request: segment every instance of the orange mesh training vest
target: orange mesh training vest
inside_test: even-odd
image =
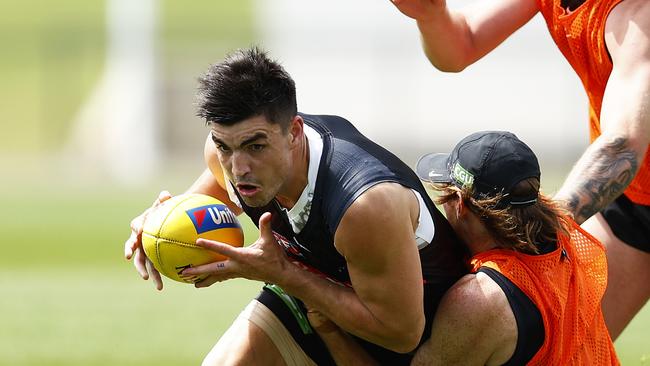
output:
[[[592,142],[601,134],[600,117],[603,97],[606,85],[612,69],[612,64],[605,45],[604,34],[606,19],[610,12],[621,0],[587,0],[574,11],[570,13],[562,7],[560,0],[538,0],[538,4],[547,24],[552,37],[560,50],[569,62],[580,78],[587,93],[590,105],[590,137]],[[646,152],[643,164],[635,177],[624,193],[632,201],[638,204],[650,205],[650,147]]]
[[[607,266],[604,247],[575,223],[570,237],[559,237],[558,248],[551,253],[540,255],[529,255],[511,250],[497,249],[481,253],[471,258],[472,271],[476,272],[481,267],[489,267],[503,274],[529,297],[540,311],[544,325],[545,336],[544,343],[528,364],[533,365],[620,365],[605,324],[601,308],[601,302],[607,283]]]

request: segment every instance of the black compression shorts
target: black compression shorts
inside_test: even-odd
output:
[[[296,298],[286,294],[280,287],[273,285],[266,285],[256,299],[270,309],[282,323],[298,344],[312,360],[320,366],[336,366],[324,343],[312,328],[307,319],[304,304]],[[421,344],[430,336],[433,317],[440,301],[446,290],[454,283],[450,279],[448,283],[432,284],[428,283],[424,285],[424,302],[426,322]],[[392,366],[409,365],[414,355],[415,351],[403,354],[397,353],[378,346],[353,336],[372,358],[381,365]]]
[[[650,206],[636,204],[629,200],[625,195],[621,195],[601,212],[616,237],[625,243],[637,249],[650,253]]]

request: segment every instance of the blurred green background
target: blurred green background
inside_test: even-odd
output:
[[[55,4],[31,0],[19,2],[0,0],[0,246],[0,365],[197,365],[236,315],[259,289],[261,284],[237,279],[202,290],[168,281],[163,292],[156,292],[151,283],[140,280],[130,263],[123,259],[123,243],[129,235],[128,221],[150,204],[161,188],[182,193],[202,166],[202,137],[206,130],[191,112],[195,77],[232,49],[258,43],[252,1],[158,1],[155,52],[161,102],[161,139],[166,147],[167,164],[141,185],[118,184],[102,171],[89,175],[77,169],[75,157],[66,152],[66,146],[80,108],[100,78],[104,65],[106,38],[106,11],[104,1],[58,0]],[[650,321],[650,309],[648,305],[615,344],[624,365],[650,364],[650,336],[646,330]],[[546,173],[545,191],[552,192],[560,182],[564,171]],[[182,120],[193,132],[180,143],[173,132]],[[251,223],[247,222],[247,243],[256,239]]]

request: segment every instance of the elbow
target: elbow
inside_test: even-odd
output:
[[[458,49],[445,49],[444,52],[437,52],[432,49],[428,49],[425,45],[424,52],[431,65],[441,72],[452,73],[458,73],[466,69],[470,65],[474,63],[479,57],[476,56],[476,51],[467,47],[462,47]]]
[[[424,331],[425,321],[423,317],[414,324],[408,327],[403,327],[393,333],[392,342],[384,347],[392,351],[399,353],[407,353],[413,351],[419,344]]]
[[[436,58],[427,54],[428,59],[432,66],[433,66],[438,70],[442,72],[449,73],[457,73],[461,72],[466,69],[466,68],[470,63],[464,61],[459,59],[450,59]]]
[[[400,353],[407,353],[413,351],[418,345],[420,341],[421,334],[416,334],[415,333],[403,338],[400,342],[395,344],[394,347],[390,347],[389,349],[395,352]]]
[[[448,73],[459,73],[463,71],[467,66],[459,63],[440,63],[438,64],[434,64],[434,67],[440,71]]]

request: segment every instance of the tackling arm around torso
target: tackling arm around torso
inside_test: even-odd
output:
[[[615,7],[608,17],[605,32],[605,42],[613,64],[613,68],[607,84],[602,104],[600,123],[601,134],[588,148],[577,163],[555,198],[567,202],[578,223],[582,223],[591,216],[600,211],[620,195],[628,186],[640,168],[650,142],[650,36],[650,3],[645,0],[625,0]]]
[[[501,365],[510,360],[514,353],[518,339],[517,324],[513,312],[503,291],[490,277],[482,273],[465,275],[447,291],[440,304],[434,320],[431,337],[418,348],[410,365],[429,366],[438,366],[459,365],[466,366]],[[380,360],[372,360],[363,348],[356,342],[318,313],[310,313],[310,319],[333,356],[337,366],[376,366]]]

